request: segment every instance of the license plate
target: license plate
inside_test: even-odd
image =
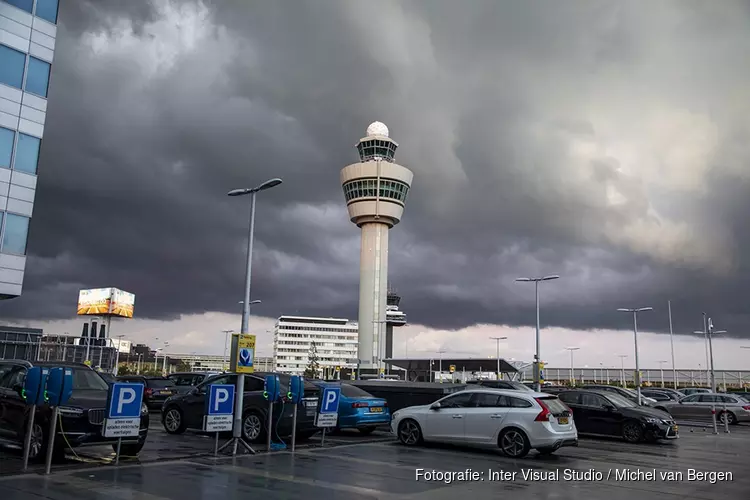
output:
[[[561,425],[566,425],[570,422],[569,421],[568,417],[561,417],[558,419],[558,423]]]
[[[311,408],[317,407],[317,401],[305,401],[305,406],[309,408],[313,407]]]
[[[368,410],[372,413],[382,413],[383,411],[383,407],[372,407]]]
[[[172,394],[171,391],[160,391],[160,395],[170,395]]]

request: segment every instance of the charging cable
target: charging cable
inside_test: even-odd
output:
[[[81,460],[81,457],[77,455],[75,451],[68,440],[65,434],[63,427],[63,422],[61,413],[58,410],[58,423],[59,431],[62,436],[64,441],[69,449],[76,459]]]
[[[287,447],[286,443],[282,440],[279,434],[278,429],[281,420],[283,416],[286,402],[285,399],[282,399],[282,407],[274,429],[277,438],[279,442],[277,443],[271,443],[271,448],[275,450],[286,449]]]

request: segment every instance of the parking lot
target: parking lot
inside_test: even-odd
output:
[[[730,434],[713,434],[709,428],[683,426],[680,439],[656,444],[628,444],[616,439],[582,439],[578,448],[563,448],[551,457],[541,457],[533,453],[521,460],[507,459],[494,450],[487,451],[445,446],[410,448],[399,445],[387,434],[377,433],[366,437],[355,433],[326,437],[326,448],[319,448],[319,435],[300,447],[295,454],[285,451],[233,458],[212,456],[213,439],[199,435],[169,436],[154,425],[150,432],[149,442],[138,459],[126,459],[120,468],[97,465],[112,459],[111,449],[88,449],[81,461],[70,460],[46,479],[36,474],[12,477],[5,467],[13,461],[3,460],[0,465],[6,476],[0,479],[0,494],[5,500],[35,496],[53,499],[74,498],[212,499],[248,498],[251,494],[262,494],[264,498],[352,498],[458,498],[467,493],[488,497],[511,491],[515,498],[605,498],[612,500],[679,498],[701,499],[730,498],[748,498],[750,487],[747,466],[750,461],[750,425],[733,426]],[[454,474],[451,482],[433,473],[464,473],[464,478]],[[717,473],[700,477],[696,473]]]

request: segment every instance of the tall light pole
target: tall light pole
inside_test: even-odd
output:
[[[227,349],[228,343],[228,339],[230,334],[234,333],[234,330],[230,329],[229,329],[221,331],[225,334],[225,340],[223,356],[223,363],[222,367],[225,372],[228,368],[228,357],[227,359],[228,354]]]
[[[673,335],[672,319],[671,308],[671,301],[668,301],[668,310],[669,320],[670,336],[671,358],[672,369],[673,373],[673,379],[674,389],[676,390],[678,386],[677,380],[677,376],[675,362],[675,357]]]
[[[442,354],[446,352],[446,350],[441,348],[437,351],[439,355],[439,368],[440,378],[440,382],[441,384],[443,380],[442,373]]]
[[[663,389],[665,386],[664,379],[663,364],[668,362],[669,361],[662,360],[658,361],[658,362],[660,366],[661,386]]]
[[[536,318],[536,348],[534,366],[534,382],[536,391],[540,392],[541,388],[540,379],[540,369],[539,364],[541,359],[540,352],[540,318],[539,295],[539,282],[559,279],[560,276],[556,275],[550,275],[540,278],[517,278],[516,282],[534,282],[535,286]]]
[[[635,357],[635,379],[637,391],[637,401],[640,406],[642,403],[640,367],[639,364],[639,356],[637,334],[637,314],[640,312],[653,311],[652,306],[632,309],[624,308],[618,308],[618,312],[625,312],[632,313],[633,318]]]
[[[626,386],[625,380],[624,359],[628,357],[628,355],[618,355],[619,358],[620,356],[621,362],[621,384],[624,389]]]
[[[229,192],[228,196],[233,197],[247,195],[251,196],[250,209],[250,218],[248,234],[246,270],[242,317],[240,334],[247,334],[249,328],[251,280],[253,244],[255,220],[256,194],[279,185],[283,182],[281,178],[272,178],[253,188],[236,189]],[[234,419],[232,445],[232,455],[236,456],[238,444],[241,443],[249,452],[254,453],[253,449],[242,439],[242,415],[244,407],[244,376],[237,375]]]
[[[579,347],[569,347],[565,348],[570,352],[570,378],[571,386],[575,386],[574,364],[573,356],[573,352],[580,349]]]
[[[113,374],[116,377],[118,373],[119,361],[119,355],[121,343],[124,336],[125,335],[118,335],[116,336],[118,340],[115,359],[115,363],[114,367]]]
[[[169,343],[170,342],[166,341],[164,343],[164,352],[163,369],[163,373],[166,374],[167,366],[167,356],[166,352],[168,345],[169,347]]]
[[[709,349],[710,375],[710,382],[711,391],[715,393],[716,391],[716,386],[714,366],[714,362],[712,346],[712,337],[716,334],[727,333],[726,330],[714,330],[712,320],[708,317],[707,326],[707,336]],[[701,333],[699,332],[693,332],[696,333]]]
[[[704,337],[705,357],[705,361],[706,371],[705,373],[707,384],[709,380],[709,371],[710,367],[709,354],[708,328],[707,321],[707,316],[706,312],[702,312],[703,322],[703,332]],[[701,333],[696,331],[695,334]]]
[[[500,366],[500,342],[501,340],[505,340],[509,337],[504,336],[502,337],[490,337],[491,340],[495,340],[496,341],[497,349],[497,355],[496,353],[497,361],[497,373],[496,377],[499,381],[501,377]]]

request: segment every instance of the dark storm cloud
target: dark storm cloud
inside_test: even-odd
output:
[[[353,146],[371,120],[383,120],[400,146],[397,159],[416,173],[404,220],[391,233],[390,280],[398,289],[411,322],[452,329],[476,323],[533,324],[533,286],[513,282],[516,277],[558,273],[565,278],[542,286],[543,323],[575,328],[630,328],[630,319],[614,309],[650,305],[658,310],[642,320],[642,328],[667,331],[666,300],[672,299],[676,333],[686,333],[701,327],[701,311],[709,310],[718,326],[743,337],[750,321],[743,299],[750,275],[742,257],[750,248],[746,134],[748,68],[742,62],[750,46],[747,10],[728,1],[708,9],[695,4],[661,2],[650,12],[606,2],[470,2],[355,3],[338,1],[293,4],[216,2],[201,7],[189,2],[92,2],[83,0],[63,2],[23,297],[0,305],[0,312],[8,318],[69,318],[80,287],[117,286],[137,294],[137,316],[165,319],[203,311],[237,312],[242,293],[248,200],[226,198],[226,191],[280,176],[285,184],[259,196],[253,294],[263,300],[261,315],[297,313],[357,317],[359,231],[347,219],[337,172],[357,157]]]

